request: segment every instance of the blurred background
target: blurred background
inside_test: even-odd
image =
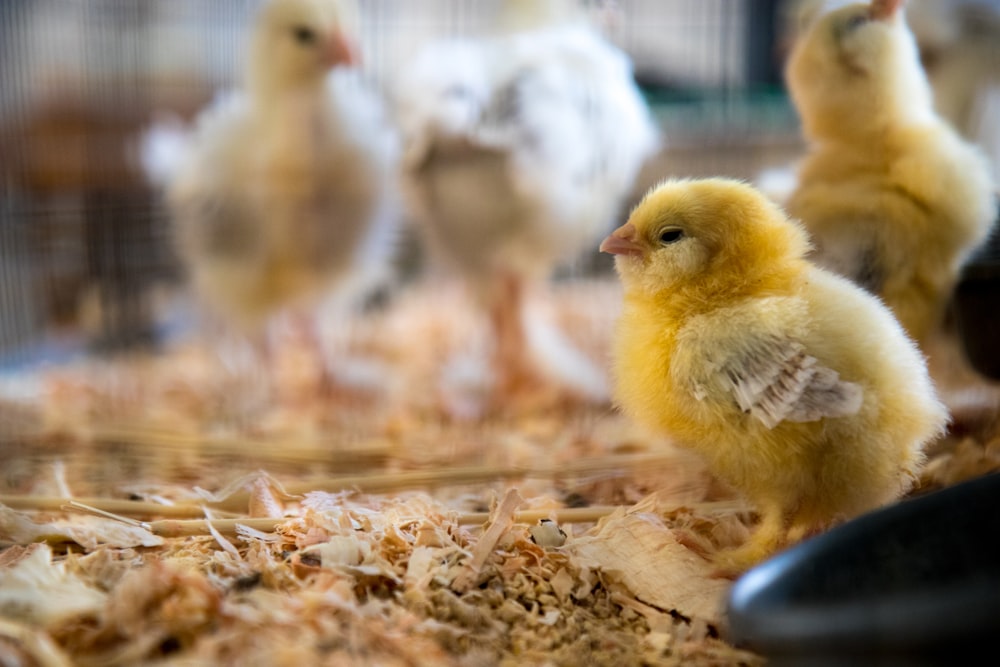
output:
[[[239,84],[245,25],[259,0],[0,0],[0,370],[73,353],[105,353],[157,344],[178,325],[170,303],[183,286],[159,192],[142,168],[142,134],[166,113],[189,121],[219,90]],[[781,173],[802,150],[796,118],[782,87],[782,64],[802,0],[581,0],[603,31],[632,57],[637,78],[666,137],[665,149],[647,165],[636,186],[637,193],[666,176],[726,175],[756,180]],[[1000,10],[997,2],[912,0],[908,10],[943,111],[962,133],[978,142],[1000,163]],[[400,64],[429,39],[447,35],[477,34],[492,27],[499,0],[361,0],[363,65],[373,83],[385,90]]]

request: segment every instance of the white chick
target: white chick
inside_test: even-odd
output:
[[[508,32],[480,39],[453,39],[430,44],[420,52],[396,85],[398,117],[404,140],[404,189],[433,261],[456,272],[488,312],[493,332],[495,396],[501,400],[521,388],[556,382],[587,398],[601,400],[608,396],[603,374],[572,348],[554,326],[543,332],[539,319],[524,317],[525,297],[560,265],[579,257],[609,229],[646,158],[657,148],[660,139],[633,77],[630,60],[581,19],[566,0],[528,3],[508,0],[503,22]]]
[[[260,340],[268,322],[278,313],[313,308],[334,289],[365,282],[386,268],[395,221],[394,198],[397,139],[385,122],[381,101],[363,85],[355,68],[355,46],[352,42],[357,10],[349,0],[267,0],[254,22],[244,90],[224,95],[200,115],[195,131],[168,187],[168,203],[174,219],[179,252],[196,292],[211,310]],[[320,345],[318,318],[311,317],[309,330]],[[332,373],[327,356],[323,356],[325,371]]]

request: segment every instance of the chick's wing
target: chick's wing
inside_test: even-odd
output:
[[[178,242],[186,255],[207,259],[211,258],[235,260],[254,256],[258,252],[261,239],[260,231],[255,224],[248,222],[255,213],[234,196],[204,191],[190,194],[176,206],[183,224],[179,225]]]
[[[770,429],[782,422],[808,422],[854,414],[860,409],[864,392],[859,384],[841,379],[839,373],[810,354],[803,342],[805,331],[785,331],[778,313],[783,309],[774,305],[789,306],[776,298],[767,308],[719,313],[710,318],[714,323],[696,317],[681,333],[673,371],[676,379],[686,378],[695,398],[736,406],[741,411],[754,417]],[[800,309],[793,303],[792,312]]]
[[[741,410],[757,418],[770,429],[782,421],[801,422],[816,421],[825,417],[839,417],[856,413],[860,407],[863,394],[860,385],[841,380],[837,372],[818,363],[816,358],[808,354],[802,344],[792,339],[777,339],[750,346],[741,354],[729,359],[719,371],[718,382],[729,390]]]

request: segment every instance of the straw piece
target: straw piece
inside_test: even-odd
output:
[[[518,467],[500,468],[493,466],[472,466],[441,469],[367,475],[344,476],[285,484],[289,493],[298,494],[320,489],[335,491],[351,489],[369,493],[381,493],[417,487],[433,487],[480,483],[488,481],[522,478],[540,478],[619,474],[635,468],[654,469],[676,464],[678,460],[676,454],[644,454],[640,455],[622,455],[579,460],[558,465],[533,468]]]
[[[369,467],[383,463],[389,456],[392,447],[386,440],[376,439],[346,446],[338,441],[317,439],[310,441],[296,438],[280,437],[227,437],[198,435],[126,423],[98,425],[90,431],[95,441],[121,443],[147,447],[160,451],[195,451],[199,453],[215,455],[243,456],[282,462],[334,462],[342,468]]]
[[[608,515],[623,506],[593,506],[589,507],[556,509],[525,510],[514,513],[514,522],[522,524],[535,524],[544,519],[550,519],[561,524],[584,523],[593,523]],[[720,513],[730,511],[740,511],[746,508],[742,503],[732,501],[709,502],[685,504],[685,508],[708,513]],[[461,525],[475,525],[485,523],[491,515],[485,512],[460,514],[456,521]]]
[[[161,520],[149,522],[146,525],[151,532],[159,537],[172,538],[210,535],[212,531],[209,525],[222,535],[237,535],[237,526],[246,526],[251,529],[265,533],[274,532],[275,528],[287,519],[263,518],[256,519],[244,518],[242,519],[214,519],[210,521],[204,519],[196,520]]]
[[[619,509],[629,510],[624,506],[593,506],[595,507],[517,511],[513,512],[513,523],[524,524],[534,524],[543,519],[552,519],[561,524],[582,523],[593,523]],[[151,532],[162,537],[181,537],[206,535],[210,533],[206,520],[161,520],[143,523]],[[212,519],[211,524],[220,534],[233,535],[237,533],[237,526],[243,526],[266,533],[271,532],[284,521],[293,520],[293,516],[282,518],[246,518]],[[684,508],[707,513],[720,513],[745,510],[745,505],[735,501],[712,502],[685,504]],[[457,515],[456,522],[461,525],[481,525],[491,518],[491,513],[467,513]]]
[[[78,504],[122,516],[155,516],[175,518],[195,518],[205,515],[201,506],[188,504],[176,505],[165,505],[153,502],[94,497],[82,497],[72,498],[24,495],[0,495],[0,504],[20,511],[58,511],[71,504]]]
[[[157,503],[95,497],[70,499],[66,498],[16,495],[0,495],[0,504],[21,511],[58,511],[70,507],[126,521],[125,517],[165,517],[161,520],[141,523],[156,534],[167,537],[199,535],[208,534],[208,529],[199,518],[204,516],[205,507],[197,505],[162,505]],[[518,511],[514,515],[514,522],[524,524],[534,524],[543,519],[551,519],[559,523],[593,523],[613,512],[618,506],[592,506],[581,508],[560,508]],[[224,534],[234,534],[236,525],[241,524],[267,532],[284,519],[277,518],[242,518],[231,516],[213,520],[213,525]],[[689,509],[711,513],[744,510],[743,504],[732,501],[684,504]],[[456,520],[459,525],[482,525],[489,519],[490,515],[487,511],[458,514]],[[156,526],[164,532],[157,533]]]

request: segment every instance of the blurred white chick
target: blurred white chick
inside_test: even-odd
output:
[[[658,133],[633,78],[630,59],[585,22],[574,2],[507,0],[502,18],[503,33],[480,39],[450,39],[426,45],[401,76],[396,87],[398,120],[404,139],[404,189],[432,260],[456,272],[489,314],[493,334],[495,398],[502,399],[517,389],[554,381],[589,399],[604,400],[607,396],[604,375],[567,342],[560,331],[535,317],[525,317],[525,296],[558,266],[577,258],[609,230],[643,163],[659,145]]]
[[[196,291],[210,309],[263,343],[267,322],[280,311],[305,312],[337,288],[374,276],[387,265],[395,218],[393,210],[397,139],[385,123],[380,102],[362,83],[352,65],[357,61],[352,37],[356,29],[356,9],[350,0],[267,0],[254,22],[244,90],[219,97],[199,118],[195,130],[169,184],[168,203],[174,218],[178,247]],[[309,331],[320,346],[319,320],[312,312]],[[333,373],[328,354],[323,354],[324,371]]]

